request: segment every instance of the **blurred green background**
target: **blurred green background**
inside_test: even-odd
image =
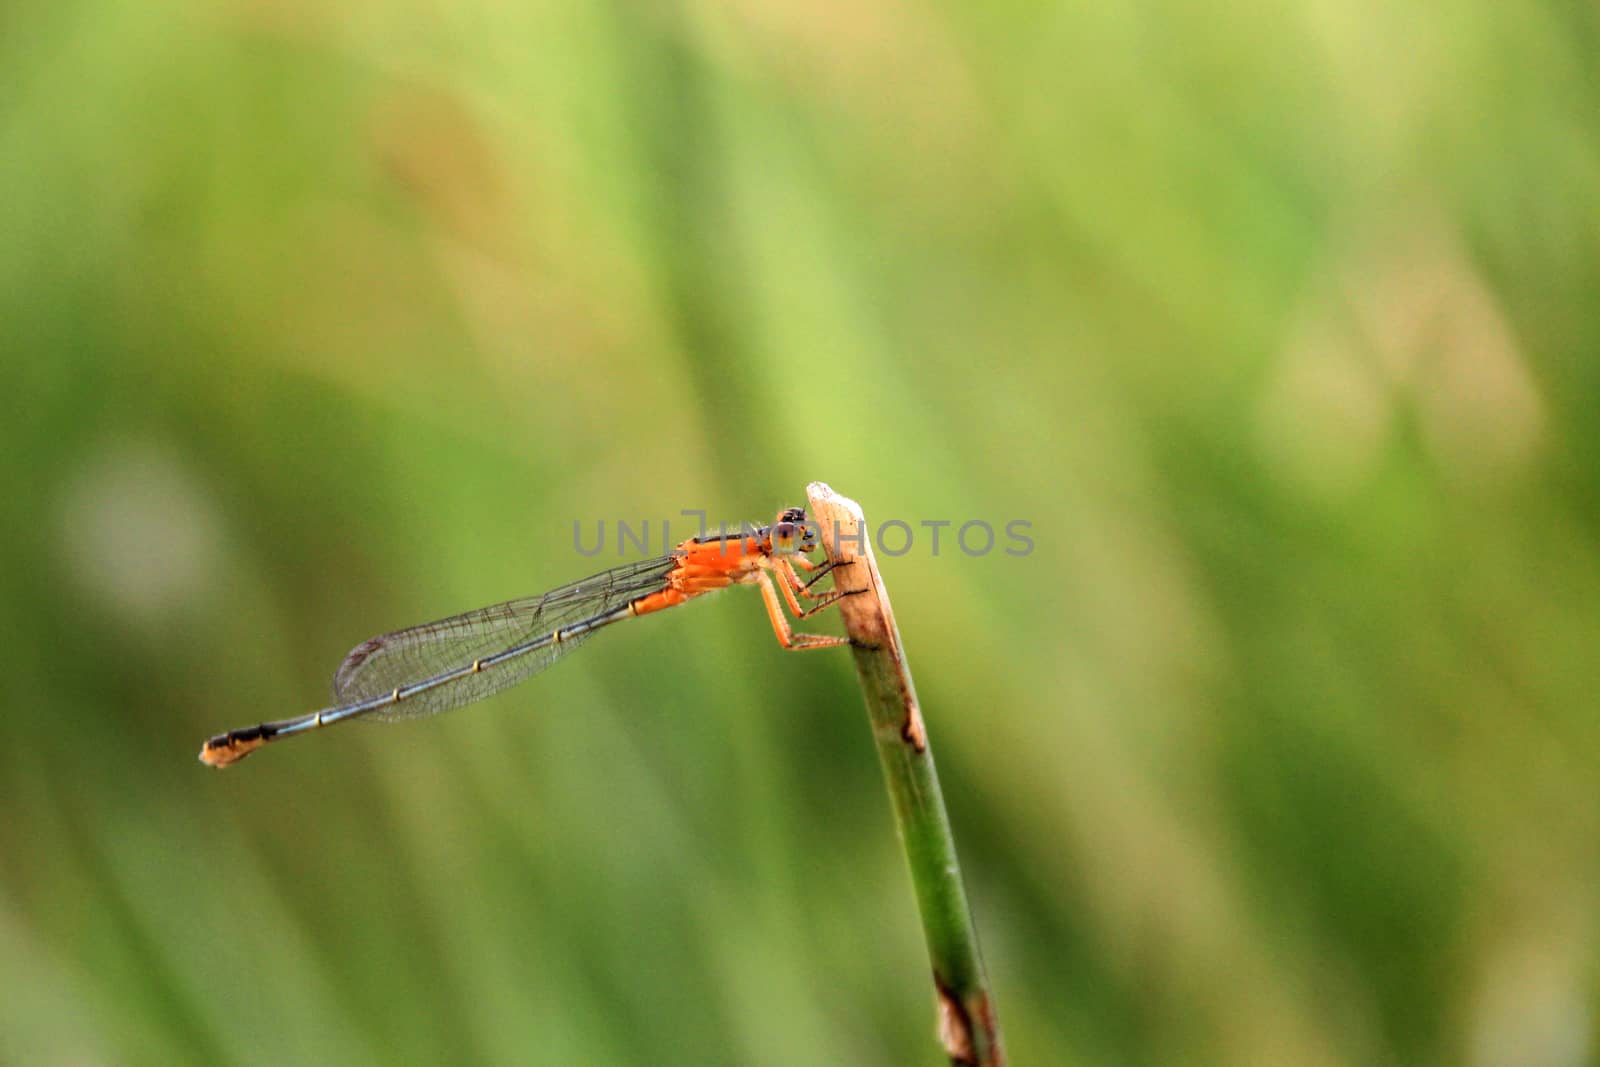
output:
[[[820,477],[883,520],[1032,522],[1029,557],[914,548],[882,561],[920,688],[1014,1064],[1580,1064],[1596,1058],[1600,864],[1600,552],[1600,15],[1591,3],[878,4],[106,3],[13,3],[0,16],[0,692],[0,1061],[19,1064],[937,1064],[922,938],[848,656],[782,654],[753,595],[739,591],[610,633],[545,677],[468,712],[418,724],[330,731],[217,774],[194,761],[206,734],[320,707],[339,657],[370,634],[547,587],[598,568],[573,549],[573,521],[769,517]]]

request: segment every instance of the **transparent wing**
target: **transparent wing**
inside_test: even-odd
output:
[[[635,598],[662,587],[666,573],[677,563],[676,557],[668,556],[623,565],[535,597],[518,599],[374,637],[353,648],[333,676],[333,692],[339,705],[351,704],[453,672],[577,622],[602,615]],[[417,718],[460,707],[496,693],[543,670],[592,634],[582,634],[441,683],[388,708],[373,711],[366,717],[381,721]]]

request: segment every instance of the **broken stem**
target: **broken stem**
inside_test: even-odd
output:
[[[835,588],[850,594],[838,602],[851,644],[898,829],[907,858],[932,967],[937,1000],[940,1038],[952,1063],[977,1067],[1001,1067],[1003,1060],[1000,1031],[956,857],[956,852],[926,731],[884,584],[867,538],[861,506],[816,481],[807,488],[812,518],[818,523],[827,558],[835,564]]]

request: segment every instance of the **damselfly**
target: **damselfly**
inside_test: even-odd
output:
[[[834,566],[815,563],[806,556],[817,548],[817,532],[802,508],[788,508],[768,527],[696,537],[682,542],[669,555],[623,565],[534,597],[518,599],[371,638],[352,649],[333,676],[334,706],[296,717],[233,730],[206,740],[198,758],[214,767],[225,767],[270,742],[350,720],[396,721],[436,714],[475,702],[541,672],[602,628],[616,622],[670,608],[733,584],[759,585],[773,629],[784,649],[801,650],[848,644],[847,638],[794,633],[783,609],[785,603],[797,618],[806,618],[838,601],[842,592],[814,593],[810,587]],[[815,573],[802,582],[796,567]],[[802,609],[800,597],[813,602]]]

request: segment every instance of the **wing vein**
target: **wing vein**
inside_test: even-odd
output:
[[[512,600],[370,638],[352,649],[333,676],[334,699],[342,706],[356,703],[435,679],[441,682],[363,717],[383,721],[420,717],[456,708],[494,694],[547,668],[593,634],[582,633],[474,671],[463,669],[576,623],[608,612],[663,585],[666,575],[678,561],[672,555],[625,564],[536,596]],[[443,675],[460,674],[445,682]]]

